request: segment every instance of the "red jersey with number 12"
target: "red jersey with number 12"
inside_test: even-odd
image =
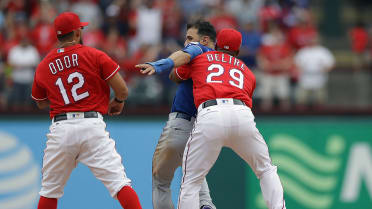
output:
[[[252,107],[252,97],[256,84],[255,76],[245,64],[239,59],[225,53],[217,51],[210,51],[202,54],[194,58],[189,64],[176,69],[176,73],[179,78],[185,80],[192,78],[193,82],[193,89],[194,99],[196,107],[207,100],[221,98],[234,98],[243,101],[247,106]]]
[[[35,100],[44,100],[48,99],[50,102],[50,117],[52,118],[57,114],[69,112],[75,112],[96,111],[102,114],[106,114],[108,110],[109,99],[110,95],[110,89],[106,81],[116,74],[119,69],[119,65],[113,61],[110,57],[103,52],[93,48],[78,44],[70,47],[56,49],[52,50],[42,61],[36,69],[32,91],[32,98]]]

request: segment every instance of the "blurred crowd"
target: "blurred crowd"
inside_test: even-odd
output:
[[[335,66],[335,58],[331,51],[322,45],[321,41],[309,0],[0,0],[0,88],[0,109],[4,111],[31,111],[34,107],[30,97],[34,71],[40,60],[52,49],[56,47],[56,40],[53,24],[54,18],[63,11],[72,11],[80,15],[81,20],[91,23],[84,30],[83,43],[104,51],[120,64],[122,73],[126,80],[130,91],[128,106],[148,105],[146,106],[170,105],[176,86],[168,80],[168,75],[143,76],[134,68],[135,64],[166,57],[172,52],[183,47],[186,23],[199,18],[209,20],[217,30],[228,27],[239,29],[244,37],[239,57],[253,70],[257,77],[256,103],[258,107],[268,111],[277,108],[285,110],[293,108],[323,107],[327,102],[327,86],[328,74]],[[368,64],[369,56],[368,41],[371,37],[363,23],[358,23],[350,32],[351,48],[354,54],[355,67],[360,68]]]

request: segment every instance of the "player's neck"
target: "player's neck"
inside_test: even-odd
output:
[[[72,46],[76,44],[76,43],[74,40],[72,41],[63,42],[59,43],[58,48],[64,48],[70,46]]]

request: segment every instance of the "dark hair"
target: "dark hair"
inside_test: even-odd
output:
[[[57,39],[61,42],[67,41],[72,39],[74,34],[73,30],[72,32],[66,33],[68,34],[61,35],[57,35]]]
[[[187,25],[187,30],[191,28],[195,28],[198,30],[198,34],[204,36],[208,36],[211,40],[215,42],[216,40],[216,32],[213,26],[210,22],[199,19],[200,20],[193,21],[195,22],[189,23]]]

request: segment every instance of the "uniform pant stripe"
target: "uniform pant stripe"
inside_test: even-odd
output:
[[[185,163],[183,176],[181,184],[180,193],[179,197],[178,204],[177,208],[179,209],[180,207],[181,195],[182,189],[182,185],[184,182],[187,171],[187,161],[190,148],[191,141],[193,140],[193,134],[195,127],[196,120],[193,125],[193,128],[190,135],[190,139],[187,144],[187,150],[185,158]]]

